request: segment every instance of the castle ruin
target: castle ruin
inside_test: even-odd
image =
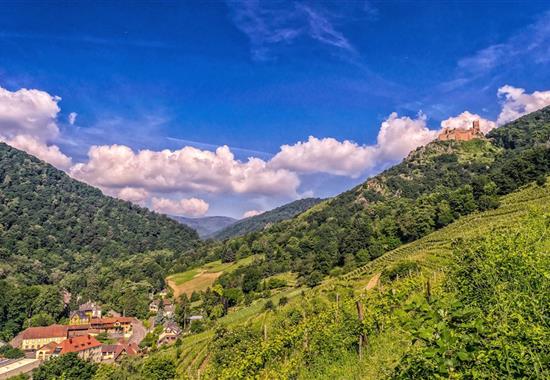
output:
[[[472,128],[445,128],[438,136],[438,141],[447,141],[451,140],[462,141],[468,141],[474,139],[484,138],[484,134],[481,132],[480,127],[479,120],[474,120],[472,124]]]

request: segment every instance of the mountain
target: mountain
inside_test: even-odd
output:
[[[244,235],[253,232],[259,231],[274,223],[289,219],[307,210],[322,201],[318,198],[306,198],[304,199],[300,199],[255,216],[249,217],[232,224],[225,228],[215,233],[212,237],[216,239],[221,240]]]
[[[180,216],[171,216],[169,217],[195,230],[201,238],[205,238],[237,222],[238,220],[230,217],[222,216],[213,216],[207,217],[191,218]]]
[[[61,294],[64,289],[74,294],[73,301],[77,295],[99,301],[119,311],[126,310],[130,315],[145,316],[147,309],[147,295],[151,290],[163,288],[165,273],[172,268],[185,268],[196,258],[194,250],[200,243],[197,232],[167,217],[126,202],[103,195],[101,191],[71,178],[63,172],[28,154],[0,142],[0,338],[8,338],[18,331],[26,320],[44,312],[49,321],[65,317]]]

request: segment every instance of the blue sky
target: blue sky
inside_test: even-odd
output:
[[[442,121],[467,111],[494,122],[502,112],[505,99],[496,93],[504,84],[525,90],[526,94],[550,89],[550,7],[547,2],[397,2],[387,1],[203,2],[18,2],[4,2],[0,14],[0,86],[11,93],[23,88],[36,89],[61,98],[54,118],[59,131],[45,143],[56,146],[75,163],[86,163],[91,145],[123,145],[135,150],[177,150],[190,145],[202,151],[214,151],[219,146],[227,145],[237,161],[245,162],[250,155],[268,163],[285,146],[307,141],[309,137],[354,141],[359,148],[375,145],[382,124],[393,112],[416,121],[421,110],[427,129],[436,130]],[[239,217],[247,210],[263,211],[303,195],[332,196],[348,188],[402,157],[388,154],[358,169],[328,167],[317,171],[281,159],[275,168],[296,173],[285,190],[272,192],[233,186],[205,187],[211,178],[189,188],[164,187],[130,178],[127,183],[102,183],[92,178],[94,174],[74,176],[104,188],[113,195],[123,187],[138,188],[147,192],[148,198],[140,201],[149,206],[153,196],[173,200],[196,198],[208,203],[208,215],[225,214]],[[68,122],[69,113],[77,113],[73,124]]]

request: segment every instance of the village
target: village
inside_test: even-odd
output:
[[[46,326],[29,327],[22,331],[8,343],[13,349],[22,350],[24,357],[13,359],[4,358],[0,354],[0,380],[23,374],[27,374],[51,358],[71,353],[76,354],[79,358],[97,363],[115,364],[127,357],[140,356],[146,355],[150,346],[141,344],[147,336],[151,335],[156,339],[153,343],[155,347],[160,347],[173,344],[182,334],[182,329],[174,320],[176,306],[168,296],[167,291],[162,291],[152,299],[149,305],[149,313],[150,317],[145,323],[132,316],[126,316],[111,310],[104,312],[100,304],[90,300],[79,305],[77,309],[70,312],[67,324],[54,324]],[[191,316],[189,322],[203,318],[200,316]],[[0,347],[8,344],[0,341]]]

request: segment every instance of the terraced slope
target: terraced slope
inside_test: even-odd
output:
[[[343,276],[328,279],[321,285],[311,290],[289,289],[274,297],[275,302],[283,295],[290,297],[289,305],[279,308],[275,312],[263,310],[261,299],[248,307],[239,308],[220,320],[218,325],[228,329],[230,335],[215,335],[214,329],[182,339],[182,348],[177,353],[178,373],[184,373],[190,378],[238,378],[255,375],[260,378],[352,378],[365,379],[388,378],[395,369],[401,357],[410,349],[409,334],[394,313],[389,311],[398,308],[419,297],[424,297],[426,280],[430,280],[433,294],[442,294],[441,287],[453,258],[453,246],[461,241],[471,241],[482,236],[490,236],[498,231],[519,225],[532,213],[539,215],[550,212],[550,185],[542,187],[533,184],[502,198],[501,205],[497,209],[464,217],[446,227],[412,243],[402,246]],[[338,353],[338,360],[324,358],[325,351],[333,350],[331,339],[342,334],[337,340],[344,344],[348,335],[342,333],[356,318],[356,300],[362,300],[366,312],[365,323],[385,324],[397,327],[381,330],[373,335],[364,354],[366,360],[359,361],[355,353],[346,351]],[[229,348],[222,343],[240,336],[244,343],[252,337],[243,335],[246,330],[259,341],[251,341],[248,356],[228,358],[221,365],[220,347]],[[415,262],[419,269],[391,283],[371,281],[382,273],[401,264]],[[319,352],[311,359],[309,349],[312,345]],[[299,318],[298,324],[290,324],[289,319]],[[334,297],[335,293],[340,293],[340,301],[336,303]],[[264,327],[269,339],[263,343]],[[314,360],[306,367],[299,363]]]

